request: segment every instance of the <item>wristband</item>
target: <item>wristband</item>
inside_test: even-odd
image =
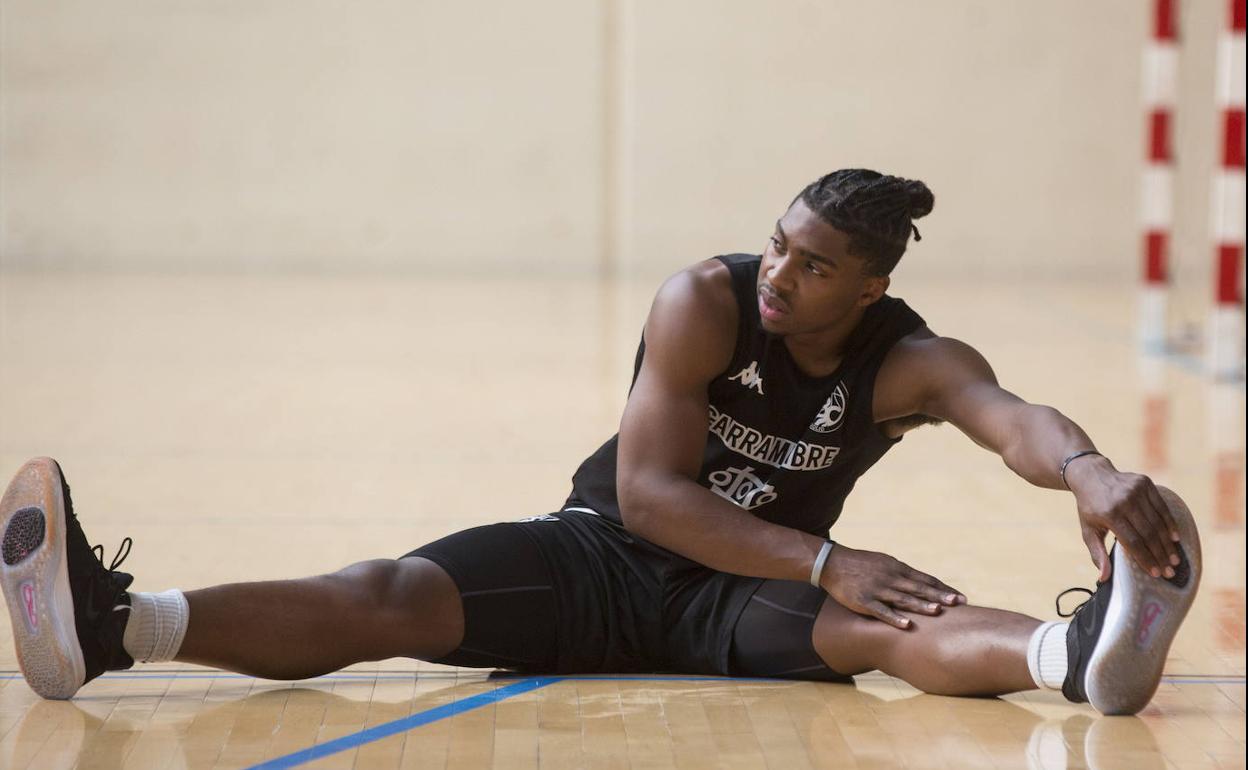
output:
[[[820,580],[821,575],[829,555],[836,542],[827,539],[823,544],[813,566],[810,578],[810,584],[815,587],[821,587]]]
[[[1069,463],[1078,458],[1089,455],[1104,456],[1096,450],[1083,450],[1072,454],[1065,458],[1062,462],[1059,469],[1059,474],[1062,481],[1068,490],[1071,490],[1065,476],[1066,470]]]

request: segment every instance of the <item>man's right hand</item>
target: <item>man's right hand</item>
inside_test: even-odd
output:
[[[904,610],[927,615],[938,615],[942,607],[966,603],[966,596],[936,578],[921,572],[886,554],[849,548],[838,543],[833,547],[820,579],[821,587],[840,604],[857,613],[874,617],[901,629],[909,628],[912,622],[896,610]]]

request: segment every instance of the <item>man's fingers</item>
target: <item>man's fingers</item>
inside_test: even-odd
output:
[[[938,615],[942,609],[938,600],[928,600],[910,593],[897,590],[882,592],[879,597],[883,602],[896,608],[927,615]]]
[[[1136,528],[1131,519],[1123,517],[1112,529],[1119,543],[1124,549],[1129,558],[1141,569],[1155,576],[1161,576],[1160,568],[1155,563],[1156,559],[1148,549],[1148,541]]]
[[[922,583],[937,589],[941,595],[935,600],[950,606],[959,603],[966,604],[966,597],[959,591],[949,586],[935,577],[906,566],[905,577],[913,581]]]
[[[863,608],[867,614],[875,617],[880,620],[900,629],[906,629],[910,627],[911,621],[882,602],[877,600],[867,603]]]
[[[1144,506],[1137,506],[1132,508],[1126,519],[1135,532],[1135,538],[1129,544],[1137,563],[1151,575],[1156,578],[1162,577],[1167,569],[1173,574],[1163,542],[1162,530],[1159,522],[1149,518],[1149,511],[1144,510]],[[1121,528],[1126,529],[1125,525]]]
[[[1168,509],[1151,483],[1147,483],[1142,507],[1149,524],[1149,542],[1156,545],[1151,549],[1158,555],[1163,577],[1173,577],[1174,573],[1173,567],[1179,563],[1178,553],[1173,540],[1170,535],[1173,530],[1172,524],[1168,520]]]
[[[1109,579],[1111,572],[1110,562],[1104,542],[1105,533],[1096,531],[1088,527],[1084,532],[1084,540],[1090,554],[1093,563],[1100,571],[1098,582],[1104,582]]]
[[[900,579],[892,586],[895,590],[919,599],[924,603],[934,603],[938,605],[949,604],[948,598],[952,594],[935,586],[912,580]]]
[[[1135,531],[1132,539],[1127,543],[1137,564],[1155,578],[1162,577],[1162,569],[1169,567],[1169,561],[1152,523],[1148,519],[1148,514],[1138,508],[1134,508],[1123,518],[1127,520],[1118,527],[1126,531],[1128,525]]]
[[[1148,483],[1147,488],[1148,497],[1164,526],[1168,550],[1174,557],[1170,563],[1177,566],[1178,560],[1178,548],[1173,544],[1178,542],[1180,538],[1178,526],[1167,504],[1154,484]]]

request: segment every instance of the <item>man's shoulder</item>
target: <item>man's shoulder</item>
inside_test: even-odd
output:
[[[954,364],[972,354],[978,356],[971,346],[956,338],[938,335],[925,325],[901,338],[890,351],[886,363],[890,360],[894,361],[903,368],[919,367],[944,364]]]
[[[876,422],[910,416],[922,411],[924,402],[930,397],[933,389],[943,383],[954,382],[980,376],[987,365],[982,356],[971,346],[956,338],[939,336],[926,326],[922,326],[896,343],[885,358],[878,375],[875,390],[876,403],[875,410]]]
[[[692,280],[699,282],[704,290],[718,291],[731,290],[732,284],[732,268],[741,265],[748,265],[751,261],[758,262],[760,258],[756,255],[738,254],[732,254],[713,257],[701,260],[685,268],[675,275],[686,275]]]
[[[712,259],[695,264],[669,277],[657,291],[643,334],[646,356],[643,367],[656,366],[669,378],[703,387],[730,363],[736,341],[739,313],[730,272],[723,263]]]
[[[922,380],[926,374],[960,368],[970,365],[977,366],[983,360],[981,355],[967,343],[952,337],[940,336],[924,325],[899,340],[888,353],[881,368],[880,376],[904,378],[911,381]]]
[[[662,303],[685,313],[705,314],[721,320],[731,319],[734,323],[737,315],[737,304],[733,286],[733,277],[728,265],[718,257],[704,260],[689,266],[669,277],[659,289],[656,295],[656,304]]]

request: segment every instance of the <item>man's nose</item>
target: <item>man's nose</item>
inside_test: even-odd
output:
[[[767,277],[770,284],[779,292],[784,294],[794,287],[794,276],[793,272],[795,263],[791,255],[775,256],[768,270]]]

